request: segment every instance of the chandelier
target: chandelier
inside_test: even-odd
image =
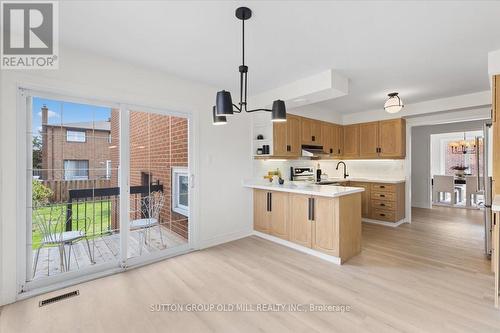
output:
[[[284,101],[280,100],[273,101],[272,105],[272,109],[264,109],[264,108],[249,110],[247,108],[247,82],[248,66],[245,65],[245,21],[251,18],[252,12],[248,7],[240,7],[236,9],[235,16],[242,21],[242,65],[239,66],[240,80],[239,105],[233,104],[230,92],[224,90],[217,92],[216,99],[216,104],[212,109],[214,125],[222,125],[227,123],[227,116],[233,115],[234,113],[263,111],[272,112],[272,117],[271,118],[273,122],[281,122],[286,121],[286,109]]]
[[[464,136],[462,140],[455,141],[449,142],[448,146],[453,154],[474,154],[476,151],[476,140],[473,139],[469,140],[466,139],[466,134],[464,131]]]

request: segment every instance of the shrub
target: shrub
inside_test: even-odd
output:
[[[53,191],[48,187],[44,185],[39,181],[34,179],[33,181],[32,179],[32,198],[33,206],[35,207],[46,204],[49,202],[49,198],[53,195]]]

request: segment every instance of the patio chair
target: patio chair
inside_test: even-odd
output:
[[[160,214],[163,207],[165,198],[163,193],[158,191],[154,192],[151,192],[149,196],[141,197],[141,213],[144,218],[132,220],[130,223],[130,231],[139,230],[140,234],[139,245],[139,255],[143,254],[142,253],[143,244],[147,245],[150,240],[150,229],[154,227],[158,227],[161,243],[163,247],[165,246],[161,230]]]
[[[85,240],[87,246],[89,258],[91,263],[95,263],[87,236],[87,229],[90,221],[89,217],[78,219],[84,221],[83,226],[83,230],[66,231],[65,211],[64,206],[55,208],[53,205],[37,207],[33,209],[33,221],[35,226],[39,229],[41,236],[41,240],[40,244],[36,250],[33,272],[33,278],[36,272],[40,251],[44,247],[48,247],[57,246],[59,252],[61,272],[69,271],[70,267],[71,252],[73,244],[81,240]],[[66,256],[65,246],[69,245],[68,256]],[[45,208],[49,208],[49,212],[42,212]],[[73,217],[72,221],[77,221]]]

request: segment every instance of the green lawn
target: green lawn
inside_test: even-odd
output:
[[[91,237],[108,232],[111,228],[111,200],[106,200],[104,201],[100,201],[74,204],[72,205],[73,215],[72,230],[85,230],[85,221],[84,217],[86,216],[91,219],[87,221],[87,227],[86,234]],[[42,216],[46,219],[50,218],[54,219],[61,216],[60,221],[54,231],[59,232],[64,226],[64,222],[66,218],[66,204],[51,204],[51,205],[38,208],[33,211],[33,215],[32,244],[33,248],[37,248],[41,241],[42,237],[37,221],[36,215]]]

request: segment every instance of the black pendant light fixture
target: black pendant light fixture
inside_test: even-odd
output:
[[[272,105],[272,109],[262,109],[264,108],[249,110],[247,108],[247,80],[248,66],[245,65],[245,21],[251,18],[252,12],[248,7],[240,7],[236,9],[235,16],[242,21],[242,65],[239,66],[240,80],[240,93],[238,105],[233,104],[230,92],[224,90],[217,92],[216,99],[216,104],[213,108],[213,125],[225,124],[227,121],[227,116],[231,116],[235,113],[247,112],[266,111],[272,113],[272,121],[277,122],[286,121],[286,109],[284,101],[280,100],[275,100]]]

